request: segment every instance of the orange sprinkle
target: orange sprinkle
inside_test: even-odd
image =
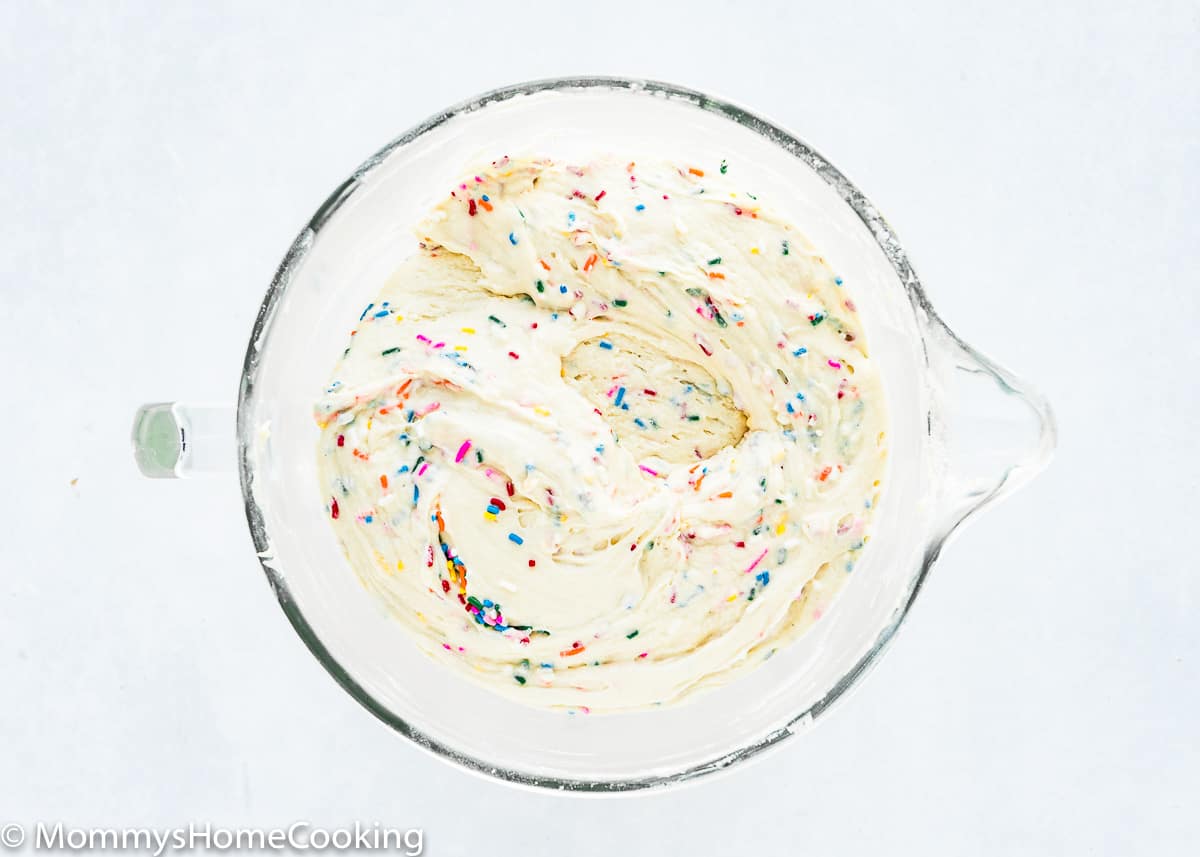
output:
[[[382,474],[379,478],[380,483],[382,488],[385,490],[388,488],[388,478],[386,474]]]
[[[404,396],[406,392],[413,382],[413,379],[407,379],[397,390],[397,396]]]
[[[821,472],[818,478],[822,482],[826,481],[829,476],[832,472],[832,467],[826,466]]]
[[[693,488],[694,491],[699,491],[701,484],[704,480],[707,474],[705,473],[700,476],[695,482]]]
[[[542,259],[538,260],[544,270],[548,271],[552,270],[551,269],[550,265]]]
[[[567,649],[560,652],[560,656],[566,657],[575,655],[583,652],[586,647],[579,643],[575,643],[570,649]]]
[[[716,495],[720,498],[732,498],[732,491],[725,491]]]
[[[699,169],[693,168],[689,168],[688,172],[691,174],[699,177],[703,177],[705,175],[704,171]]]
[[[368,455],[361,452],[357,447],[352,450],[352,454],[356,457],[364,461],[369,459]]]
[[[487,200],[479,199],[479,205],[489,212],[493,211],[493,206]]]
[[[389,411],[388,407],[383,407],[379,409],[378,414],[381,415],[386,415]]]
[[[727,279],[723,273],[715,272],[709,272],[708,277],[712,279],[718,279],[722,280]]]
[[[583,268],[584,271],[590,271],[595,264],[598,258],[597,254],[594,253],[589,256],[584,265]]]

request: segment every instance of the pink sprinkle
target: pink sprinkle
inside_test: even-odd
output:
[[[418,334],[416,337],[417,340],[427,343],[430,343],[431,341],[429,338],[422,334]]]
[[[417,473],[417,476],[423,476],[429,467],[429,463],[424,463]]]
[[[842,364],[839,362],[832,359],[829,359],[827,364],[833,368],[838,369],[842,368]]]
[[[752,572],[759,564],[766,555],[768,551],[765,547],[762,552],[744,572],[748,574]]]
[[[448,651],[453,651],[453,650],[449,644],[443,643],[443,648],[447,650]]]
[[[648,652],[642,652],[636,657],[640,659],[645,658],[648,656]]]
[[[465,440],[458,450],[455,459],[455,463],[461,463],[472,445],[470,440]]]
[[[433,345],[434,350],[435,349],[440,349],[445,347],[445,342],[439,342]]]
[[[639,469],[655,477],[659,476],[658,472],[644,465],[639,465]]]

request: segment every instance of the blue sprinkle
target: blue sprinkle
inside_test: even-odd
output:
[[[806,397],[805,396],[802,392],[797,392],[795,396],[796,400],[804,401]]]
[[[851,561],[846,562],[845,570],[848,572],[852,572],[855,564]]]
[[[622,410],[624,410],[628,411],[629,409],[629,405],[628,403],[624,403],[620,406]]]
[[[597,344],[603,349],[610,350],[614,349],[612,343],[604,340],[602,340]]]
[[[485,599],[481,602],[485,608],[489,608],[494,606],[493,602],[489,599]]]
[[[510,232],[508,237],[511,244],[515,246],[519,244],[514,232]]]
[[[635,424],[644,429],[646,426],[645,422],[639,417],[634,419]]]
[[[474,614],[474,618],[477,624],[484,624],[482,613],[478,612]]]
[[[419,486],[414,485],[413,492],[413,503],[414,507],[416,506],[419,498]]]
[[[795,409],[790,401],[786,405],[786,409],[788,413],[795,413]]]
[[[792,352],[794,356],[798,357],[803,355],[807,353],[807,348],[803,347],[799,347]]]
[[[411,408],[407,413],[407,422],[412,423],[415,416],[415,411]]]
[[[595,446],[595,451],[599,454],[603,454],[605,450],[605,446],[602,444]],[[868,509],[869,507],[869,500],[868,502]]]
[[[498,514],[500,510],[493,504],[489,504],[487,507],[487,511],[492,514]]]
[[[756,575],[756,580],[764,587],[768,585],[770,581],[770,575],[769,571],[764,571]]]
[[[843,279],[839,277],[835,277],[835,284],[839,286],[843,285]]]
[[[359,322],[363,320],[368,312],[374,307],[374,303],[370,303],[364,310],[360,317]]]
[[[568,289],[566,285],[564,284],[560,284],[559,291],[563,294],[567,293]]]
[[[635,206],[635,210],[640,212],[644,210],[646,206],[643,204],[639,204]]]
[[[365,521],[363,522],[368,524],[373,522],[373,516],[371,515],[366,515],[363,520]]]
[[[482,194],[484,195],[481,195],[481,199],[484,201],[490,201],[490,197],[486,194]]]
[[[614,400],[614,406],[620,407],[622,403],[626,390],[627,389],[623,387],[619,387],[616,396]]]
[[[515,533],[508,533],[508,539],[514,543],[518,545],[522,545],[524,541],[522,537]]]
[[[398,474],[408,473],[409,469],[409,465],[402,465],[397,471]]]
[[[575,212],[568,212],[568,225],[573,225],[575,221],[576,217]]]
[[[551,669],[553,668],[553,664],[552,663],[542,662],[539,666],[543,668],[547,668]]]
[[[377,312],[372,316],[375,318],[379,318],[386,317],[391,312],[385,309]]]

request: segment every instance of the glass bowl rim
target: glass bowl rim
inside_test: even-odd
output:
[[[963,348],[976,353],[943,324],[933,310],[895,233],[863,193],[837,168],[810,146],[772,122],[733,103],[691,89],[664,82],[623,77],[585,76],[542,79],[498,88],[453,105],[405,131],[369,158],[327,197],[294,240],[272,280],[258,312],[245,355],[237,407],[238,469],[247,521],[260,563],[286,617],[312,654],[349,695],[386,725],[427,751],[465,769],[515,785],[583,793],[630,792],[694,781],[761,755],[797,732],[797,727],[811,725],[861,679],[886,648],[907,615],[953,525],[933,537],[901,603],[868,652],[818,701],[753,743],[673,773],[607,780],[545,776],[494,764],[459,751],[419,730],[378,701],[338,662],[317,635],[292,596],[283,574],[271,565],[266,521],[253,493],[254,462],[248,438],[255,436],[249,423],[253,409],[260,357],[270,332],[276,310],[286,292],[292,276],[305,257],[320,230],[361,185],[364,178],[396,151],[454,118],[516,97],[551,91],[606,89],[667,97],[722,116],[768,139],[807,165],[846,202],[867,227],[904,286],[915,312],[940,328]]]

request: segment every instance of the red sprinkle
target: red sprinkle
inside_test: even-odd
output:
[[[476,216],[477,212],[477,205],[475,199],[471,198],[468,203],[468,212],[471,217]]]
[[[601,190],[593,199],[598,202],[600,200],[606,195],[606,190]]]
[[[513,351],[509,351],[508,354],[512,359],[519,359],[519,355]]]
[[[509,497],[513,497],[515,494],[515,489],[513,483],[510,481],[506,483],[506,492]]]
[[[344,447],[345,440],[344,435],[339,434],[337,438],[337,447]]]
[[[698,343],[699,347],[706,356],[712,356],[713,352],[702,343]]]
[[[339,505],[336,498],[332,498],[331,511],[331,517],[338,520],[340,513]]]
[[[528,559],[528,565],[531,569],[532,568],[536,566],[536,562],[534,559],[530,559],[529,561]]]
[[[500,510],[505,512],[506,508],[506,504],[498,498],[493,497],[489,498],[489,502]]]
[[[449,593],[450,587],[449,581],[442,579],[441,582],[441,587],[444,593]]]

